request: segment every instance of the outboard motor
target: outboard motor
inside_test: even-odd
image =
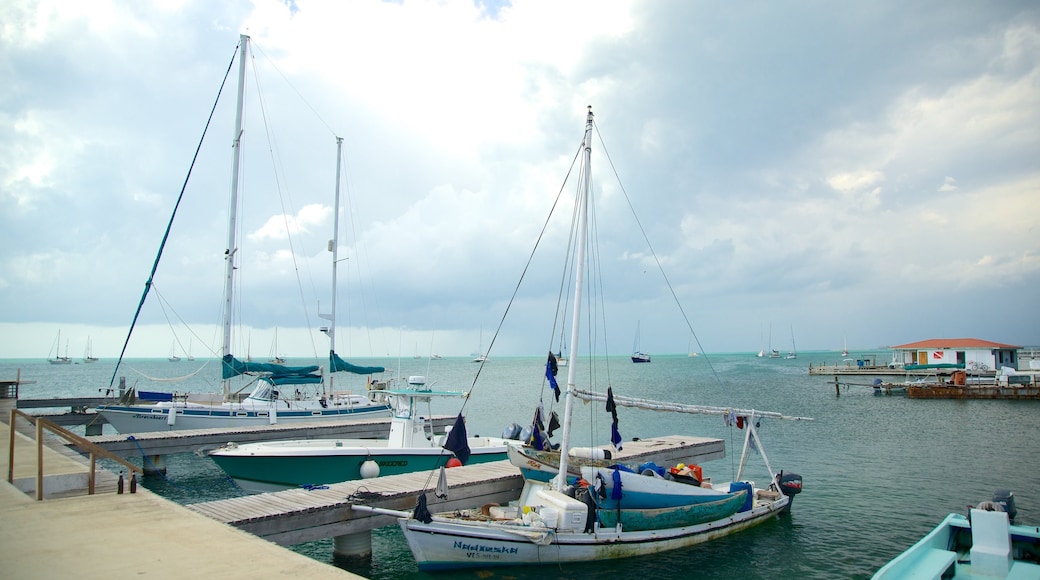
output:
[[[790,473],[784,474],[782,471],[779,484],[781,492],[785,495],[792,498],[802,491],[802,478],[799,474]]]
[[[1017,511],[1013,494],[1010,490],[999,489],[994,492],[992,501],[1001,507],[1008,515],[1009,519],[1009,523],[1014,524]]]
[[[503,439],[518,440],[522,429],[519,424],[514,422],[507,425],[503,431],[502,436]]]

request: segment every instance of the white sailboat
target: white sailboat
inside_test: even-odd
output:
[[[760,417],[780,415],[747,410],[709,408],[617,397],[576,388],[579,367],[577,358],[568,368],[560,449],[557,454],[557,474],[549,482],[527,477],[517,505],[490,509],[491,516],[480,510],[429,514],[422,495],[413,513],[354,505],[353,509],[396,516],[421,571],[479,567],[583,562],[653,554],[708,541],[766,521],[789,508],[792,496],[801,489],[799,476],[784,476],[771,470],[755,426]],[[607,402],[608,411],[618,405],[658,410],[729,415],[736,412],[746,425],[744,451],[736,480],[738,488],[701,487],[641,474],[589,465],[581,466],[580,473],[589,482],[601,482],[606,495],[596,494],[587,487],[569,486],[572,416],[575,400]],[[577,172],[585,182],[579,189],[576,234],[575,281],[570,343],[573,353],[578,350],[584,281],[590,187],[589,178],[593,117],[589,108],[583,143],[585,169]],[[740,478],[752,446],[757,449],[771,475],[769,484],[760,489]],[[551,360],[547,362],[546,378],[556,388],[555,379],[549,379]],[[624,484],[615,486],[615,476]],[[605,505],[609,498],[616,507]]]
[[[84,363],[96,363],[99,359],[93,355],[92,347],[92,343],[90,337],[88,337],[85,348],[83,360]]]
[[[780,351],[772,348],[771,339],[772,336],[771,331],[771,324],[770,322],[769,331],[769,358],[780,358],[781,356]]]
[[[793,324],[791,327],[791,338],[792,346],[791,351],[787,352],[786,359],[797,359],[797,354],[794,337],[793,328]]]
[[[487,357],[483,349],[483,343],[482,339],[483,335],[482,327],[481,325],[480,334],[480,339],[478,351],[475,353],[474,357],[471,362],[478,363],[484,363]]]
[[[325,421],[346,421],[389,417],[389,406],[380,398],[346,391],[337,392],[327,385],[320,366],[314,365],[292,367],[270,363],[259,363],[239,360],[231,353],[236,271],[238,267],[237,218],[240,164],[243,130],[242,119],[249,36],[241,35],[239,48],[239,71],[233,147],[231,194],[229,207],[227,244],[225,252],[222,364],[223,393],[219,396],[196,398],[186,395],[153,404],[136,404],[131,390],[126,399],[110,405],[98,405],[97,410],[118,432],[127,433],[152,431],[247,426]],[[360,367],[343,361],[330,349],[330,372],[344,371],[368,375],[385,371],[384,367]],[[239,375],[254,377],[255,388],[241,402],[232,396],[232,380]]]
[[[68,355],[68,340],[66,340],[65,349],[65,354],[61,355],[59,351],[61,346],[61,332],[59,328],[57,337],[48,357],[48,362],[53,365],[62,364],[71,364],[72,360]]]
[[[278,352],[278,329],[279,328],[275,327],[274,332],[270,354],[269,362],[277,364],[283,364],[286,362],[284,357]]]
[[[841,352],[841,355],[843,358],[848,356],[849,353],[847,347],[847,340],[845,336],[843,336],[843,348]]]
[[[181,362],[182,359],[176,353],[176,342],[172,342],[170,352],[168,359],[171,362]]]

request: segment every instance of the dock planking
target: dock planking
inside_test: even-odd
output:
[[[363,532],[396,523],[395,517],[351,510],[354,503],[380,508],[407,511],[414,508],[419,492],[425,491],[430,512],[439,512],[473,508],[491,503],[504,505],[519,498],[524,481],[518,469],[506,460],[446,469],[449,491],[447,499],[436,498],[434,492],[437,482],[437,472],[420,472],[331,484],[324,488],[307,490],[302,488],[188,505],[188,509],[284,546]],[[717,439],[673,435],[627,442],[617,459],[627,463],[640,463],[652,460],[663,466],[679,462],[698,463],[725,458],[724,441]]]
[[[186,430],[158,431],[133,434],[98,435],[86,437],[92,442],[110,452],[125,457],[164,455],[179,453],[193,453],[201,449],[213,449],[229,442],[243,443],[272,440],[334,438],[368,439],[387,438],[391,421],[387,418],[348,421],[317,421],[304,424],[281,424],[245,427]],[[454,422],[454,416],[434,416],[432,420],[434,429],[441,431]]]

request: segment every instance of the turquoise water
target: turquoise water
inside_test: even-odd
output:
[[[373,534],[374,558],[369,566],[342,565],[351,571],[373,579],[437,578],[612,578],[645,575],[726,578],[865,578],[937,524],[949,512],[965,512],[967,505],[990,499],[995,488],[1014,491],[1021,523],[1040,523],[1040,465],[1036,450],[1040,435],[1040,403],[1007,401],[929,401],[875,395],[869,388],[852,388],[837,395],[829,377],[808,376],[808,363],[836,363],[838,353],[800,353],[797,360],[758,359],[751,354],[656,356],[651,364],[633,365],[622,356],[612,360],[608,372],[600,368],[593,382],[587,370],[577,381],[604,392],[608,381],[616,393],[685,403],[753,408],[815,418],[812,422],[763,420],[760,430],[772,467],[802,474],[805,491],[796,498],[790,515],[752,530],[705,544],[661,555],[561,567],[553,565],[430,575],[419,573],[397,527],[384,528]],[[491,358],[483,369],[465,410],[469,433],[499,435],[508,422],[528,423],[541,390],[544,358]],[[733,444],[726,459],[704,464],[705,475],[727,480],[738,457],[741,432],[724,426],[721,418],[667,414],[623,408],[619,410],[621,434],[626,438],[679,434],[719,437]],[[0,378],[13,379],[19,367],[23,378],[37,381],[21,388],[21,397],[93,396],[109,382],[113,361],[53,367],[44,361],[0,361]],[[238,492],[209,458],[185,454],[171,458],[167,479],[148,478],[143,485],[175,501],[189,503],[235,496]],[[371,359],[352,361],[399,367],[401,375],[424,374],[438,387],[469,389],[478,366],[465,358],[436,361]],[[609,437],[609,424],[601,407],[580,405],[575,416],[575,444],[604,443]],[[152,376],[185,375],[202,366],[202,362],[131,361],[132,368]],[[189,383],[196,387],[174,386],[180,390],[219,390],[212,362]],[[332,563],[330,540],[294,547],[298,552]],[[753,457],[748,478],[760,481],[767,478],[760,461]],[[128,382],[158,388],[133,370],[125,369]],[[455,414],[458,407],[433,408],[435,413]],[[599,417],[598,424],[590,429],[590,412]]]

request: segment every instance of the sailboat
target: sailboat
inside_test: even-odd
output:
[[[637,320],[633,349],[633,353],[631,356],[632,363],[651,363],[651,358],[650,354],[642,352],[640,349],[640,324]]]
[[[848,356],[849,353],[847,347],[847,340],[845,336],[843,336],[843,348],[841,352],[841,355],[843,358]]]
[[[649,555],[701,543],[768,521],[790,508],[792,497],[800,490],[800,476],[776,474],[769,466],[755,424],[765,415],[757,411],[695,407],[613,396],[611,388],[604,394],[576,388],[579,366],[577,358],[568,368],[561,442],[555,452],[559,464],[556,476],[547,481],[526,477],[517,505],[477,510],[430,514],[421,495],[413,513],[355,505],[352,509],[395,516],[421,572],[473,567],[560,564]],[[614,416],[611,442],[618,446],[616,405],[684,412],[737,415],[745,429],[745,448],[736,480],[724,489],[720,483],[706,487],[625,470],[621,466],[605,467],[582,465],[579,472],[588,487],[570,476],[572,414],[576,399],[605,403]],[[574,292],[570,343],[573,352],[578,351],[581,318],[591,186],[589,180],[593,118],[589,108],[583,143],[585,169],[573,172],[583,177],[584,187],[578,187]],[[769,484],[761,488],[740,479],[751,446],[757,449],[771,475]],[[546,363],[546,380],[557,391],[551,360]]]
[[[171,345],[170,353],[167,359],[171,362],[181,362],[182,359],[175,352],[176,348],[176,344],[174,341]]]
[[[770,322],[769,331],[769,358],[781,358],[780,351],[772,348],[771,339],[772,335],[771,330],[771,324]]]
[[[56,340],[52,348],[48,357],[48,362],[51,364],[71,364],[72,360],[68,355],[68,342],[66,339],[65,352],[64,356],[59,353],[61,338],[61,332],[59,328]]]
[[[791,333],[792,349],[786,354],[786,359],[793,359],[797,358],[797,354],[795,344],[793,330],[793,324],[791,327]]]
[[[271,351],[270,355],[269,362],[277,364],[283,364],[287,361],[278,353],[278,329],[279,328],[275,327],[274,332],[274,337],[272,342]]]
[[[85,348],[83,360],[84,363],[96,363],[99,359],[93,355],[92,348],[92,343],[90,337],[88,336]]]
[[[480,339],[478,351],[475,353],[474,357],[471,362],[478,363],[484,363],[487,357],[483,349],[483,345],[482,338],[483,336],[482,327],[481,325],[480,335]]]
[[[212,398],[201,400],[185,395],[152,404],[137,404],[131,391],[118,403],[97,406],[98,412],[120,433],[133,433],[151,431],[233,427],[291,423],[298,424],[322,421],[345,421],[388,417],[390,406],[372,391],[367,394],[334,391],[327,383],[319,365],[288,366],[271,363],[243,362],[231,353],[234,312],[233,306],[238,254],[236,214],[238,206],[239,170],[243,131],[242,118],[249,36],[241,35],[237,50],[239,58],[237,105],[233,138],[233,158],[227,244],[225,254],[222,361],[222,396],[214,402]],[[356,366],[344,361],[330,348],[330,373],[341,371],[367,375],[384,372],[385,368]],[[241,375],[253,377],[254,389],[241,401],[232,396],[232,379]],[[139,302],[138,313],[147,294]]]

